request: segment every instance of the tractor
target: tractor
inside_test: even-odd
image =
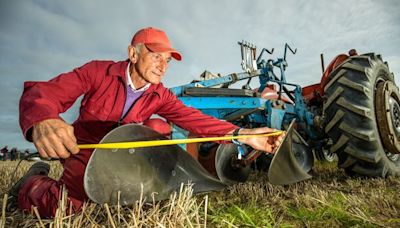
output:
[[[193,183],[193,193],[213,191],[222,189],[229,185],[247,180],[252,170],[266,171],[270,184],[287,185],[310,178],[315,158],[325,161],[337,160],[339,167],[344,169],[347,174],[374,177],[396,176],[400,174],[400,146],[399,142],[400,130],[400,95],[387,63],[383,61],[381,56],[371,53],[359,55],[353,48],[348,54],[339,55],[324,69],[323,58],[321,54],[323,73],[320,83],[304,87],[287,81],[285,72],[288,67],[287,60],[287,53],[296,54],[296,50],[285,44],[283,58],[265,59],[264,55],[274,52],[263,47],[258,57],[255,46],[247,42],[240,42],[243,72],[221,76],[206,72],[201,75],[201,80],[169,89],[185,104],[198,109],[207,114],[243,127],[250,128],[265,126],[286,131],[283,142],[273,155],[252,149],[247,146],[228,143],[219,144],[212,140],[180,145],[164,144],[158,147],[129,146],[111,150],[101,147],[95,150],[86,168],[84,180],[85,190],[91,200],[98,203],[129,205],[137,200],[147,199],[158,200],[167,199],[173,191],[180,191],[182,184]],[[127,124],[116,128],[107,134],[100,143],[128,142],[137,141],[142,146],[150,140],[150,145],[174,141],[187,143],[192,138],[199,138],[172,124],[172,133],[166,136],[148,127],[138,124]],[[259,85],[255,88],[250,88],[251,79],[258,79]],[[239,81],[244,81],[242,88],[229,88]],[[114,163],[112,172],[108,169]]]
[[[285,130],[294,119],[295,127],[291,152],[304,171],[308,172],[313,168],[314,158],[325,161],[332,161],[337,157],[339,167],[344,169],[347,175],[357,175],[375,177],[383,177],[400,174],[399,144],[400,130],[400,95],[394,80],[394,75],[389,70],[388,63],[383,61],[382,56],[370,53],[360,55],[353,49],[347,54],[340,54],[324,69],[323,57],[321,53],[322,75],[320,83],[304,87],[289,82],[285,74],[287,67],[287,53],[296,54],[297,49],[293,50],[289,45],[285,43],[283,58],[266,59],[265,54],[273,54],[274,49],[270,50],[263,48],[258,56],[256,46],[243,41],[239,43],[241,51],[241,64],[243,72],[230,74],[225,76],[215,75],[206,71],[201,75],[201,79],[188,84],[171,88],[172,92],[186,105],[200,110],[204,113],[240,126],[249,128],[266,126],[272,128]],[[274,156],[246,148],[242,158],[234,155],[241,153],[239,149],[222,144],[210,143],[181,145],[211,173],[218,176],[225,183],[246,181],[251,167],[267,171]],[[196,137],[173,125],[172,139]],[[250,88],[251,79],[258,79],[259,83],[258,88]],[[238,81],[244,82],[242,88],[231,88]],[[216,164],[215,160],[219,160],[222,165]]]

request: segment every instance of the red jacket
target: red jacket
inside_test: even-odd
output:
[[[222,121],[204,114],[196,109],[187,107],[173,94],[161,84],[151,85],[135,103],[124,119],[120,120],[125,103],[126,93],[126,69],[129,61],[114,62],[110,61],[92,61],[68,73],[61,74],[48,82],[25,82],[24,89],[20,102],[20,123],[23,133],[27,140],[31,141],[30,129],[34,124],[46,119],[56,118],[60,120],[59,114],[65,112],[75,101],[79,96],[84,95],[82,100],[78,119],[73,124],[74,132],[79,144],[90,143],[97,143],[111,130],[118,126],[118,121],[122,124],[133,123],[140,123],[150,118],[153,114],[157,114],[183,128],[200,136],[221,136],[238,127],[230,123]]]

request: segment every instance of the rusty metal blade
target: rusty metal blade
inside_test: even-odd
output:
[[[268,173],[269,183],[276,185],[286,185],[302,181],[307,179],[312,178],[300,165],[298,161],[294,155],[292,145],[293,147],[292,139],[294,132],[293,125],[295,120],[293,120],[289,127],[287,131],[284,139],[282,143],[274,155],[269,168]]]
[[[176,145],[128,149],[96,149],[93,153],[88,163],[84,177],[84,188],[89,198],[95,202],[103,204],[106,203],[113,205],[118,204],[118,197],[120,205],[130,205],[143,197],[150,201],[154,198],[156,201],[169,198],[170,194],[174,191],[178,191],[182,183],[185,184],[192,183],[194,193],[198,193],[223,189],[227,186],[212,176],[194,159],[184,150],[180,147]],[[128,124],[117,128],[107,134],[100,142],[104,143],[130,141],[147,141],[145,140],[167,139],[165,137],[151,129],[142,125]]]

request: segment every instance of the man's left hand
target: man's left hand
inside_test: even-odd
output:
[[[285,133],[284,133],[277,136],[257,137],[252,137],[248,138],[238,139],[238,141],[248,145],[252,147],[253,149],[267,152],[273,154],[279,147],[283,140],[285,135]],[[246,129],[242,129],[239,131],[239,135],[251,135],[266,134],[275,132],[276,130],[271,128],[265,127],[261,127],[263,128]]]

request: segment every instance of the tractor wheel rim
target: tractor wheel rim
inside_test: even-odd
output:
[[[400,107],[397,100],[394,97],[390,96],[389,101],[390,113],[392,125],[395,130],[395,133],[397,137],[400,137]]]
[[[324,157],[326,161],[331,162],[334,160],[335,156],[336,155],[328,150],[323,150],[322,152]]]
[[[400,154],[400,93],[397,88],[395,84],[391,81],[385,81],[378,83],[376,90],[375,98],[376,98],[375,104],[375,108],[377,120],[378,129],[381,137],[381,141],[385,149],[387,157],[391,160],[399,160],[400,158],[392,155]]]
[[[400,157],[400,156],[399,154],[395,154],[390,152],[386,150],[385,151],[386,155],[388,159],[394,162],[398,161]]]

